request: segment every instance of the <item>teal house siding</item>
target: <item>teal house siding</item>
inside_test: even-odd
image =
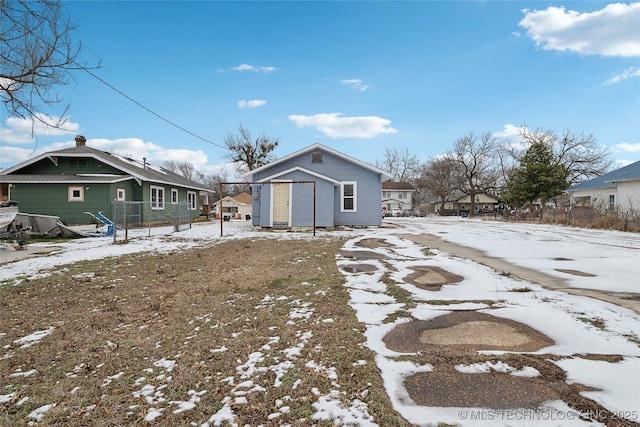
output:
[[[314,207],[313,200],[313,185],[297,183],[301,181],[316,181],[315,222],[318,227],[349,226],[379,226],[381,222],[381,183],[392,178],[387,173],[320,144],[315,144],[304,149],[247,173],[243,176],[252,182],[253,197],[253,224],[265,227],[274,227],[275,194],[273,182],[290,182],[289,201],[290,206],[286,226],[313,226]],[[345,184],[356,190],[349,204],[355,208],[344,210],[342,189]]]
[[[11,198],[19,202],[19,208],[21,212],[55,216],[59,216],[64,223],[69,225],[86,224],[91,222],[91,217],[84,212],[96,213],[102,210],[108,217],[111,212],[111,205],[109,191],[109,185],[93,185],[73,184],[84,188],[84,198],[80,201],[68,201],[68,184],[51,184],[41,183],[36,185],[32,184],[21,183],[12,185]]]
[[[77,135],[75,147],[43,154],[0,172],[0,184],[8,190],[8,197],[12,200],[18,202],[20,212],[33,214],[57,216],[68,225],[91,224],[94,218],[86,212],[94,214],[101,212],[109,218],[113,218],[113,201],[118,200],[141,202],[143,208],[137,220],[168,221],[178,206],[178,202],[186,202],[189,191],[195,194],[195,208],[190,211],[191,218],[200,216],[199,193],[210,191],[200,184],[165,169],[129,158],[109,153],[86,146],[86,138]],[[150,199],[151,186],[164,189],[164,208],[151,210]],[[176,203],[172,202],[172,189],[177,191]]]

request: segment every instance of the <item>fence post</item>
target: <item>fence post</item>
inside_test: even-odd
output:
[[[123,221],[124,234],[125,232],[125,239],[124,237],[125,243],[128,239],[128,219],[130,210],[130,206],[131,202],[126,202],[125,200],[124,204],[123,213],[124,216]]]
[[[118,204],[117,200],[114,199],[112,203],[112,211],[114,215],[113,222],[114,229],[113,230],[113,243],[115,244],[117,241],[117,223],[118,223],[117,219],[117,215],[118,209],[117,211]]]

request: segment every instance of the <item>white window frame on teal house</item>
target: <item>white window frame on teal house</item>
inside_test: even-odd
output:
[[[150,205],[152,210],[164,210],[165,206],[165,188],[158,186],[150,186]]]
[[[179,202],[179,194],[178,189],[172,188],[171,191],[171,204],[178,204]]]
[[[71,202],[84,202],[84,190],[85,190],[84,186],[69,186],[68,189],[68,201]],[[77,196],[74,194],[78,194]]]
[[[189,209],[190,210],[196,210],[196,203],[197,197],[196,192],[191,191],[187,191],[187,198]]]
[[[346,181],[340,183],[340,212],[357,212],[357,181]],[[353,198],[353,207],[350,209],[345,208],[345,200]],[[353,188],[353,195],[345,195],[345,187],[352,186]]]
[[[118,201],[122,201],[126,200],[126,189],[121,187],[117,187],[116,190],[116,200]]]

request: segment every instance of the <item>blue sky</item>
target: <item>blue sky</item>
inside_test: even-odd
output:
[[[66,130],[53,132],[36,128],[33,136],[30,123],[2,113],[0,125],[0,167],[6,168],[45,151],[73,146],[75,134],[83,134],[91,147],[139,158],[161,166],[164,160],[188,161],[205,174],[218,173],[227,161],[223,140],[243,125],[255,138],[263,134],[281,141],[275,153],[279,158],[318,142],[371,164],[384,160],[385,149],[408,150],[422,161],[448,151],[457,139],[469,133],[492,132],[498,137],[517,138],[520,126],[593,134],[600,143],[609,147],[618,167],[640,159],[640,3],[515,1],[264,1],[260,2],[184,1],[75,1],[63,3],[71,19],[77,26],[76,37],[83,45],[81,61],[92,65],[101,60],[102,68],[91,71],[112,88],[88,73],[77,72],[73,84],[57,88],[68,108]],[[53,117],[62,114],[64,104],[45,111]],[[231,177],[234,168],[225,166]]]

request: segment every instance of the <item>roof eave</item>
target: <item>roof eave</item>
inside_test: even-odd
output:
[[[347,155],[337,151],[318,143],[316,143],[305,148],[301,149],[286,156],[241,175],[242,178],[245,178],[268,169],[276,165],[298,156],[316,149],[321,149],[328,152],[337,157],[341,158],[364,168],[380,174],[383,182],[393,179],[391,175],[384,171]]]

